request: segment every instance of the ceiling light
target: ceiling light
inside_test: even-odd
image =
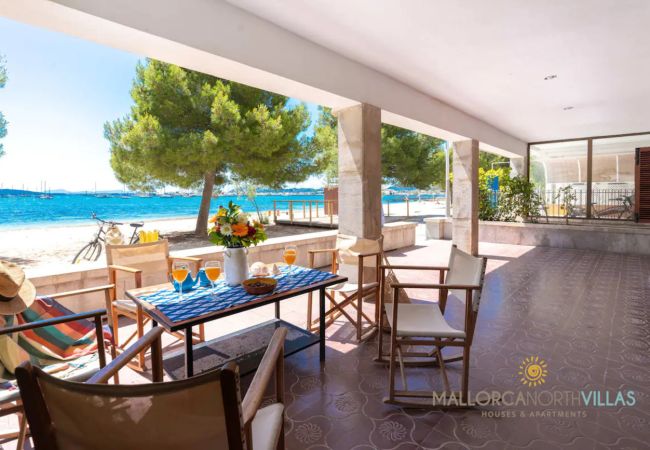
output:
[[[566,111],[574,109],[574,107],[572,106],[567,106],[562,108],[564,109],[562,110]]]
[[[544,80],[547,81],[552,80],[557,78],[557,75],[555,74],[550,74],[552,75],[548,75],[544,77]]]

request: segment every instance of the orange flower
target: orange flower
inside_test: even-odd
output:
[[[216,215],[212,217],[211,217],[208,222],[211,223],[215,223],[217,220],[217,215]]]
[[[233,224],[232,226],[233,234],[234,236],[243,237],[247,236],[249,231],[248,228],[249,227],[245,224]]]

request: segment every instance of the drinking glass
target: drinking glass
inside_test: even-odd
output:
[[[204,270],[207,277],[211,284],[213,297],[217,298],[216,297],[216,292],[214,291],[215,287],[215,283],[221,274],[221,263],[218,261],[211,260],[213,261],[207,261],[204,266]]]
[[[284,261],[289,267],[289,272],[291,271],[292,267],[292,266],[295,262],[297,257],[297,247],[294,245],[287,245],[284,250],[283,257]]]
[[[189,267],[188,263],[184,262],[174,262],[172,269],[172,276],[175,281],[179,284],[179,296],[181,300],[183,297],[182,288],[183,290],[183,283],[187,277],[189,273]]]

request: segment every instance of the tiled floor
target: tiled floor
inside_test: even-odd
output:
[[[607,391],[613,403],[617,391],[635,391],[635,406],[586,407],[579,405],[495,407],[453,410],[407,410],[381,402],[387,391],[387,369],[373,361],[377,341],[359,345],[354,344],[352,328],[341,322],[328,329],[327,362],[319,364],[317,346],[286,359],[287,448],[292,449],[405,449],[428,448],[465,449],[647,449],[650,443],[650,258],[582,251],[486,244],[481,246],[481,253],[489,258],[488,273],[471,356],[470,391],[509,391],[541,395],[575,395],[579,391],[600,391],[603,403]],[[449,249],[448,242],[429,241],[422,245],[392,253],[389,259],[414,264],[445,263]],[[209,338],[225,334],[242,326],[265,320],[273,316],[272,308],[263,308],[236,319],[227,319],[211,324],[207,331]],[[531,388],[520,383],[519,366],[528,356],[538,356],[548,363],[548,374],[544,384]],[[437,369],[408,369],[407,377],[433,389],[442,387]],[[283,317],[299,324],[304,323],[305,299],[282,305]],[[424,281],[423,273],[398,273],[400,280]],[[484,417],[488,412],[515,413],[517,417]],[[429,291],[411,292],[422,300],[433,300]],[[449,366],[452,385],[457,381],[458,367]],[[457,323],[459,309],[451,308],[451,322]]]
[[[404,410],[381,402],[387,391],[387,371],[372,361],[376,348],[375,342],[356,347],[350,346],[351,329],[345,326],[331,337],[325,367],[318,366],[316,351],[306,352],[287,361],[288,423],[287,448],[386,449],[390,448],[503,449],[650,449],[650,306],[649,302],[650,258],[598,253],[586,251],[486,245],[480,251],[490,258],[471,361],[470,390],[538,392],[551,391],[559,393],[598,390],[604,403],[607,390],[613,403],[617,391],[635,391],[635,406],[584,407],[580,405],[499,407],[444,411]],[[532,388],[522,385],[518,374],[521,361],[530,356],[538,356],[548,363],[548,375],[543,385]],[[414,263],[434,263],[441,259],[443,245],[433,244],[423,248],[409,249],[403,257]],[[441,384],[435,369],[418,369],[406,375],[439,389]],[[502,412],[515,410],[516,418],[483,417],[488,410]],[[541,417],[520,417],[533,413]]]

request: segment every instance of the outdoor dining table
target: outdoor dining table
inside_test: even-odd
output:
[[[277,285],[272,293],[261,295],[248,294],[241,285],[228,286],[223,279],[215,282],[214,288],[199,286],[181,294],[175,290],[172,284],[168,283],[128,290],[125,295],[135,302],[152,321],[154,326],[159,325],[169,332],[184,332],[185,338],[184,364],[186,378],[194,375],[192,327],[204,323],[263,306],[275,303],[275,318],[280,320],[280,301],[289,299],[318,290],[319,296],[320,324],[318,338],[321,362],[325,360],[325,288],[347,281],[347,278],[324,271],[296,266],[281,266],[279,274],[270,276],[277,279]]]

